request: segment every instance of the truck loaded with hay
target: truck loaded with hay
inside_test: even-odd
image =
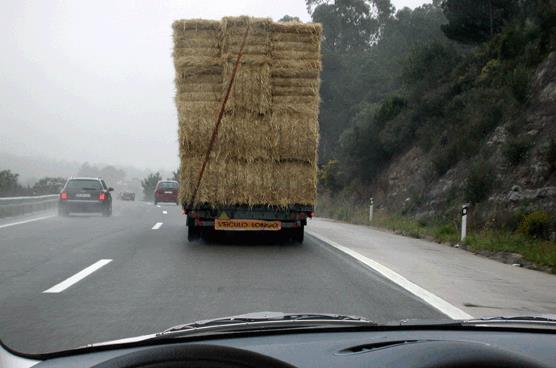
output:
[[[294,22],[276,23],[269,19],[242,17],[225,17],[221,21],[199,20],[180,20],[173,23],[176,102],[179,120],[180,180],[180,201],[187,216],[188,238],[195,239],[213,230],[254,230],[277,231],[296,242],[302,242],[307,218],[312,216],[316,194],[320,59],[321,28],[319,24],[307,24]]]

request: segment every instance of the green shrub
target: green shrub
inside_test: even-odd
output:
[[[534,211],[523,217],[518,227],[518,232],[522,234],[530,236],[534,238],[548,240],[549,238],[553,219],[548,213],[540,211]]]
[[[523,138],[517,138],[511,139],[507,142],[503,148],[503,154],[506,160],[510,165],[514,166],[518,164],[524,160],[531,146],[531,142],[529,138]]]
[[[432,231],[432,235],[434,239],[441,242],[445,242],[454,243],[458,241],[458,231],[457,227],[452,224],[444,224],[433,228]]]
[[[407,105],[407,101],[403,98],[398,96],[391,96],[385,100],[379,108],[374,117],[376,121],[380,124],[387,122],[391,120],[397,116]]]
[[[442,147],[433,154],[432,163],[437,175],[441,176],[445,174],[448,170],[458,162],[460,158],[460,150],[457,144],[452,144],[446,147]]]
[[[494,178],[492,175],[493,171],[490,165],[484,162],[480,162],[473,165],[470,169],[465,183],[464,190],[465,199],[472,203],[478,203],[487,198],[494,184]]]

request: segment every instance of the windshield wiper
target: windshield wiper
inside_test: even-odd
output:
[[[511,327],[515,327],[516,325],[526,327],[534,327],[556,329],[556,315],[539,315],[537,316],[501,316],[477,318],[465,320],[402,320],[400,321],[387,323],[388,326],[420,326],[437,327],[441,328],[444,327],[448,328],[453,327],[475,327],[488,326]]]
[[[506,317],[502,316],[492,317],[487,317],[463,321],[463,324],[471,324],[475,325],[480,324],[513,324],[517,323],[532,324],[556,324],[556,315],[541,315],[537,316],[512,316]]]
[[[228,331],[239,329],[243,330],[260,327],[284,327],[284,325],[295,327],[311,325],[331,325],[329,324],[377,326],[377,323],[366,319],[362,317],[336,314],[295,313],[269,312],[260,312],[241,315],[198,321],[191,323],[174,326],[156,335],[161,336],[166,336],[171,334],[191,331],[208,330],[214,331],[217,328],[224,328]],[[233,327],[232,329],[225,327]]]

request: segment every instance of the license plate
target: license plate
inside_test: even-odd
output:
[[[174,192],[170,191],[166,191],[163,193],[167,194],[171,194]]]
[[[90,198],[91,196],[91,194],[85,193],[80,193],[76,194],[76,197],[79,198]]]
[[[215,230],[236,231],[277,231],[281,229],[281,222],[279,221],[249,220],[229,219],[230,220],[219,219],[215,219]]]

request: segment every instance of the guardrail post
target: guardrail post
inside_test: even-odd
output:
[[[369,215],[369,222],[371,223],[373,219],[373,213],[374,201],[373,197],[370,197]]]
[[[462,244],[465,241],[467,233],[467,216],[469,207],[469,203],[467,203],[462,206],[461,217],[462,215],[461,226],[461,240]]]

